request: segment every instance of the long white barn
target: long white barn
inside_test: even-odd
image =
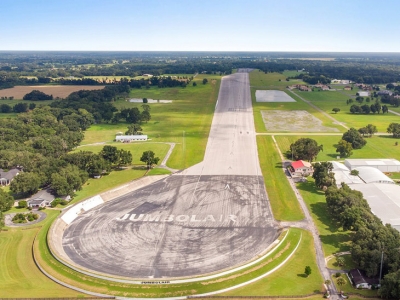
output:
[[[119,142],[124,142],[141,141],[146,141],[148,140],[148,136],[146,135],[120,135],[116,136],[116,141]]]

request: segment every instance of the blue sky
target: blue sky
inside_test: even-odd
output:
[[[400,40],[397,35],[400,28],[400,0],[375,1],[363,0],[337,0],[333,1],[317,0],[218,0],[183,1],[179,0],[34,0],[0,0],[0,7],[2,23],[0,34],[0,50],[78,50],[163,51],[322,51],[345,52],[400,52]]]

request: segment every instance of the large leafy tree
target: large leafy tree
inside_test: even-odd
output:
[[[87,180],[88,176],[87,172],[82,171],[76,166],[72,165],[68,165],[64,168],[60,169],[58,173],[53,173],[51,177],[51,183],[52,187],[56,193],[56,194],[61,195],[69,195],[73,194],[74,190],[79,190],[84,182]]]
[[[400,124],[398,123],[390,123],[388,129],[387,127],[387,132],[390,133],[392,133],[394,138],[396,138],[400,137]]]
[[[353,149],[352,144],[344,140],[340,140],[336,149],[336,153],[337,152],[343,157],[348,157],[352,155],[352,151]]]
[[[159,160],[159,158],[157,157],[155,157],[155,153],[153,151],[149,150],[144,152],[143,153],[140,159],[140,161],[146,163],[148,169],[150,169],[154,164],[158,164]]]
[[[350,128],[348,131],[343,134],[342,139],[352,144],[353,149],[360,149],[364,146],[365,146],[367,142],[355,128]]]
[[[298,160],[306,160],[310,162],[314,160],[317,156],[319,152],[323,150],[323,145],[318,145],[316,141],[312,139],[308,138],[301,138],[294,143],[290,145],[290,153],[293,157],[293,159]]]
[[[31,195],[35,193],[39,190],[39,188],[43,182],[43,177],[42,175],[35,172],[23,172],[16,176],[10,185],[10,190],[14,193],[27,195]]]
[[[312,177],[314,178],[316,186],[319,188],[324,188],[332,186],[335,186],[336,182],[335,179],[333,171],[332,173],[333,167],[333,166],[331,162],[318,162],[313,165],[314,172],[313,173]]]
[[[390,273],[384,276],[383,280],[381,282],[381,287],[379,291],[380,296],[385,299],[399,299],[400,297],[400,270],[395,271],[397,272]]]
[[[142,133],[142,129],[140,125],[138,124],[131,124],[128,126],[128,130],[124,133],[127,135],[141,135]]]

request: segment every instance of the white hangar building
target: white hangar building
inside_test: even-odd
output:
[[[146,141],[148,140],[148,136],[146,135],[117,135],[115,140],[117,141],[115,142],[124,142],[141,141]]]
[[[347,167],[351,170],[352,170],[359,167],[372,167],[377,169],[383,172],[400,172],[400,163],[398,160],[392,159],[346,159],[344,163],[346,167]]]

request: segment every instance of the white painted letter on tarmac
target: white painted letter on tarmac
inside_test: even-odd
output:
[[[144,217],[143,221],[147,221],[154,222],[152,221],[158,222],[160,219],[161,215],[151,216],[153,215],[147,214],[146,213],[145,219]]]
[[[197,220],[196,217],[196,215],[192,215],[190,221],[191,222],[199,222],[202,220]]]
[[[237,220],[237,216],[233,215],[229,215],[229,220],[234,222],[234,224]]]
[[[203,222],[212,221],[210,222],[215,222],[215,219],[213,215],[207,215],[207,216],[203,221]]]
[[[179,215],[176,217],[176,221],[181,222],[185,222],[189,220],[189,216],[187,215]]]
[[[126,220],[129,216],[129,214],[125,214],[122,218],[117,218],[117,220],[120,220],[118,221],[122,220]]]
[[[164,220],[164,222],[170,222],[174,221],[174,215],[171,215],[167,216]]]
[[[136,214],[132,214],[129,219],[131,221],[138,221],[142,220],[144,215],[142,214],[141,214],[135,219]]]

